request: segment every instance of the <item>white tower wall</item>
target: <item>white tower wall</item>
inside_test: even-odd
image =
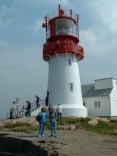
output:
[[[83,106],[81,89],[80,78],[79,74],[78,61],[76,57],[76,55],[70,54],[59,54],[55,53],[57,54],[51,56],[49,62],[49,68],[48,83],[49,99],[49,103],[51,103],[55,108],[59,103],[62,105],[63,109],[63,116],[71,116],[86,117],[87,115],[87,108]]]

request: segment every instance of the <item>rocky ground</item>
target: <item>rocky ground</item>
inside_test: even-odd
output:
[[[14,132],[0,132],[0,136],[1,135],[4,133],[9,134],[15,137],[18,137],[18,139],[29,141],[31,142],[29,145],[29,152],[32,147],[31,143],[32,144],[38,147],[39,145],[42,148],[47,149],[45,150],[50,152],[46,155],[50,156],[58,156],[56,155],[65,156],[116,156],[117,154],[117,139],[115,139],[111,137],[105,136],[91,132],[79,129],[75,130],[59,130],[57,131],[58,135],[57,137],[49,137],[50,133],[49,129],[45,131],[45,137],[41,138],[39,138],[37,137],[38,133],[36,130],[34,134],[29,134]],[[41,156],[45,156],[46,154],[44,155],[38,155]],[[53,154],[53,155],[51,154],[52,152]],[[1,142],[2,138],[0,141]],[[29,155],[32,156],[34,155]]]
[[[58,130],[58,135],[55,139],[55,137],[48,137],[50,133],[49,129],[45,131],[45,137],[41,138],[38,138],[37,135],[38,132],[34,132],[36,133],[31,135],[28,134],[20,133],[15,133],[12,135],[17,136],[25,140],[30,140],[35,143],[33,144],[38,144],[50,151],[56,151],[58,152],[60,156],[116,156],[117,154],[117,140],[111,137],[103,136],[98,134],[83,130],[77,129],[79,130]],[[45,142],[40,142],[43,141]],[[43,154],[42,156],[44,156]]]

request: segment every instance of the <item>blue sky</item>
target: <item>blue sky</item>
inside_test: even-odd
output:
[[[84,47],[85,56],[83,60],[79,64],[81,83],[86,84],[93,83],[97,79],[105,78],[110,77],[117,78],[117,74],[116,70],[117,66],[117,12],[116,5],[117,7],[117,0],[101,0],[97,1],[91,0],[29,0],[0,0],[0,119],[7,111],[8,113],[11,106],[12,106],[12,102],[17,98],[21,99],[23,100],[19,100],[19,109],[23,105],[28,98],[32,98],[30,100],[32,103],[35,99],[35,95],[39,95],[43,99],[46,94],[47,87],[48,73],[48,63],[42,60],[42,53],[43,45],[45,42],[45,29],[41,27],[44,20],[44,16],[50,12],[58,9],[58,4],[62,4],[62,8],[68,10],[72,9],[75,12],[80,16],[79,24],[80,42],[79,44]]]

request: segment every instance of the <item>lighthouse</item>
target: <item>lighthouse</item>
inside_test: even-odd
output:
[[[71,10],[63,10],[59,4],[58,6],[58,10],[50,13],[44,17],[44,22],[41,26],[46,29],[46,42],[43,46],[43,58],[49,65],[48,79],[47,94],[47,98],[49,102],[52,106],[56,108],[59,102],[62,107],[63,109],[62,115],[65,117],[68,116],[87,117],[87,108],[83,106],[80,78],[79,71],[78,63],[84,58],[84,51],[82,46],[78,45],[79,43],[79,30],[78,25],[79,15],[78,15]]]

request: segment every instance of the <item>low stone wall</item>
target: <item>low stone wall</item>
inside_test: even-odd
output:
[[[2,136],[1,134],[0,139],[0,156],[10,155],[14,156],[19,154],[19,155],[21,154],[27,156],[58,156],[59,154],[59,152],[55,149],[53,145],[54,141],[47,141],[43,140],[37,141],[32,141],[24,140],[21,138],[16,137],[12,135],[4,135]],[[48,145],[49,143],[49,147]]]

